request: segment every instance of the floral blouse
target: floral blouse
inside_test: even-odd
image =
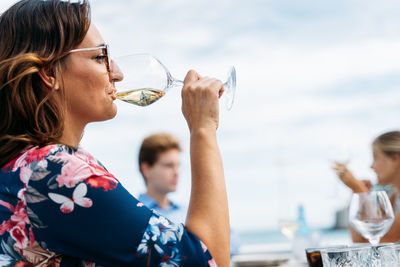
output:
[[[88,153],[81,149],[75,149],[62,145],[50,145],[43,147],[32,147],[0,169],[0,266],[124,266],[217,266],[204,244],[193,234],[184,228],[183,224],[175,224],[145,206],[134,198],[103,165]]]

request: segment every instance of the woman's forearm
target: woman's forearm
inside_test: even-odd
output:
[[[350,189],[354,192],[352,193],[365,193],[369,192],[369,189],[362,181],[356,180],[357,182],[352,183],[350,187],[349,185]]]
[[[186,223],[186,227],[207,245],[218,266],[229,266],[230,257],[229,246],[230,231],[228,205],[221,155],[217,143],[215,129],[201,129],[191,131],[191,144],[190,151],[192,179],[192,187],[189,208]]]

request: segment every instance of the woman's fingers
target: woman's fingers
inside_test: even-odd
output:
[[[342,177],[345,173],[347,169],[345,165],[343,164],[335,163],[332,167],[336,172],[339,177]]]
[[[201,77],[196,71],[190,70],[185,78],[182,93],[182,110],[185,117],[191,130],[195,128],[207,128],[211,127],[216,129],[218,127],[219,107],[219,103],[218,99],[222,90],[223,92],[223,85],[221,81],[215,78],[209,77]]]
[[[184,84],[190,83],[194,81],[198,80],[202,77],[194,70],[189,70],[186,76],[185,75]]]

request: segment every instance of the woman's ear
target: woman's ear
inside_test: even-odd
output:
[[[58,82],[54,76],[54,74],[48,70],[46,70],[42,68],[38,73],[43,82],[50,88],[57,90],[60,88]]]

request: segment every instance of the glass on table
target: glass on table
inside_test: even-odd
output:
[[[349,247],[346,245],[338,245],[336,246],[327,247],[317,248],[307,248],[305,249],[307,261],[309,267],[323,267],[323,264],[321,254],[321,250],[338,249],[343,249]]]
[[[308,248],[304,251],[306,251],[306,256],[308,264],[309,267],[323,267],[321,254],[320,249],[316,248]]]
[[[370,266],[371,256],[372,252],[370,246],[363,247],[357,247],[335,248],[321,249],[321,254],[323,265],[325,267],[351,267],[366,266]]]
[[[387,244],[389,245],[379,246],[375,248],[374,258],[372,260],[373,266],[388,267],[399,266],[400,264],[399,251],[400,253],[400,244]]]
[[[381,243],[377,245],[372,245],[368,243],[354,243],[354,244],[350,246],[353,248],[366,247],[370,248],[371,252],[371,257],[370,262],[371,260],[369,267],[383,267],[396,266],[398,265],[398,256],[395,255],[400,251],[400,246],[397,247],[397,253],[396,250],[396,244],[394,243]],[[397,262],[397,263],[393,265],[394,262]]]
[[[183,86],[183,81],[174,78],[162,62],[155,57],[149,54],[133,54],[129,55],[113,58],[114,61],[124,75],[124,79],[122,81],[115,84],[117,90],[116,97],[120,100],[140,106],[146,106],[155,102],[163,96],[170,88]],[[236,87],[236,71],[233,65],[230,69],[226,82],[223,84],[224,88],[224,95],[226,107],[229,111],[232,107],[234,99]]]
[[[392,206],[386,192],[382,191],[373,191],[366,193],[357,193],[353,194],[349,211],[349,220],[354,229],[365,238],[369,240],[370,244],[377,245],[382,237],[390,228],[394,219],[394,215]]]

